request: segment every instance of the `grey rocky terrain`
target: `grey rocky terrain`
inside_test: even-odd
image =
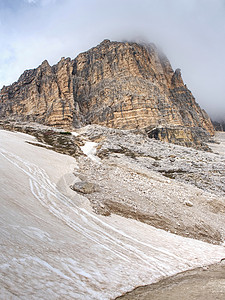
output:
[[[182,236],[190,237],[217,244],[223,243],[225,234],[224,226],[225,216],[225,178],[224,133],[217,133],[214,143],[208,144],[214,152],[208,152],[180,146],[148,138],[145,132],[111,129],[97,125],[90,125],[82,128],[73,133],[38,124],[4,123],[3,127],[12,130],[20,131],[34,135],[37,139],[36,145],[76,157],[79,167],[74,172],[74,182],[72,188],[88,198],[95,213],[104,215],[117,214],[140,221]],[[84,150],[86,146],[89,152]]]
[[[82,156],[78,157],[79,169],[75,174],[82,180],[88,181],[99,186],[99,191],[87,195],[96,213],[106,215],[113,213],[132,218],[183,236],[187,236],[214,243],[221,243],[224,239],[225,203],[225,157],[219,154],[202,151],[150,139],[142,134],[106,128],[92,125],[81,129],[79,138],[96,143],[96,155],[102,160],[98,162]]]

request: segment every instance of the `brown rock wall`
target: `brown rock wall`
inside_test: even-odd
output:
[[[213,127],[207,114],[199,107],[191,93],[184,84],[179,69],[174,72],[167,58],[152,44],[146,46],[133,43],[111,42],[105,39],[101,44],[77,56],[74,60],[62,58],[57,65],[51,67],[46,60],[36,69],[24,72],[16,83],[2,89],[0,95],[0,116],[19,118],[23,120],[30,120],[53,126],[69,127],[73,126],[78,127],[93,123],[116,128],[129,129],[172,125],[190,127],[201,127],[213,134]]]
[[[52,67],[45,60],[37,69],[26,71],[22,74],[17,82],[7,87],[2,87],[1,94],[0,115],[7,117],[15,117],[22,120],[35,121],[48,125],[57,126],[57,125],[66,127],[71,125],[72,121],[73,101],[73,89],[70,76],[68,76],[69,72],[71,75],[71,59],[62,59],[56,66]]]

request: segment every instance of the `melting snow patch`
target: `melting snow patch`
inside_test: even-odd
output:
[[[51,271],[64,278],[64,279],[71,280],[72,280],[71,278],[67,276],[62,272],[58,269],[50,265],[50,264],[43,260],[37,257],[28,257],[28,259],[30,259],[38,263]]]
[[[71,132],[72,135],[76,137],[77,136],[79,136],[79,133],[75,132]]]
[[[86,155],[92,160],[98,163],[100,163],[100,157],[99,159],[96,155],[96,147],[98,144],[94,142],[86,142],[84,146],[81,147],[81,149],[85,155]]]
[[[150,284],[162,278],[188,269],[217,262],[225,257],[225,248],[174,235],[135,220],[128,219],[113,214],[107,218],[93,213],[85,203],[81,206],[75,198],[71,198],[61,191],[56,183],[59,177],[68,174],[68,164],[74,165],[74,159],[44,149],[34,148],[22,141],[15,134],[0,131],[1,145],[0,149],[1,181],[1,202],[0,217],[2,223],[0,227],[0,278],[1,284],[0,299],[9,299],[13,298],[30,299],[113,299],[117,296],[132,289],[136,286]],[[86,142],[82,149],[85,154],[95,161],[100,161],[96,154],[96,143]]]

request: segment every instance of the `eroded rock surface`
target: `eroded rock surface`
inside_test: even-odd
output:
[[[159,52],[153,44],[141,45],[134,43],[112,42],[105,40],[99,45],[77,56],[74,60],[62,58],[58,64],[51,67],[46,60],[36,69],[25,71],[20,77],[18,81],[7,87],[3,87],[0,93],[0,117],[11,117],[22,120],[39,122],[46,125],[61,126],[65,128],[80,127],[89,124],[98,124],[110,127],[124,129],[146,128],[151,129],[160,126],[165,127],[169,125],[188,128],[192,133],[192,128],[201,128],[211,135],[215,132],[208,116],[199,106],[190,91],[183,82],[180,70],[174,71],[165,55]],[[193,136],[191,132],[189,138]],[[195,137],[191,142],[195,142]]]
[[[73,116],[74,99],[73,98],[73,87],[71,75],[72,71],[72,64],[71,59],[67,58],[67,59],[62,58],[58,64],[51,67],[47,61],[44,61],[37,69],[27,70],[21,75],[18,81],[9,86],[4,86],[1,91],[0,112],[1,117],[13,117],[25,121],[35,121],[47,125],[68,127],[72,124]]]
[[[225,156],[166,143],[150,139],[145,135],[124,130],[109,129],[94,125],[79,129],[81,139],[90,140],[97,143],[96,154],[101,159],[100,163],[83,156],[78,158],[79,168],[76,172],[76,176],[94,183],[99,184],[100,190],[87,196],[91,203],[94,210],[98,214],[108,215],[114,213],[141,221],[177,234],[194,238],[213,243],[221,243],[224,239],[225,233],[223,227],[225,219]]]
[[[37,146],[46,148],[57,152],[75,157],[82,154],[80,147],[84,144],[79,139],[74,137],[71,132],[56,128],[35,123],[24,122],[0,121],[0,128],[5,129],[11,131],[16,131],[28,134],[33,136],[37,138],[37,143],[31,143]]]
[[[189,128],[182,126],[170,126],[164,127],[160,126],[158,127],[150,130],[146,130],[149,137],[154,139],[172,143],[183,146],[190,147],[203,150],[210,151],[210,149],[207,145],[207,142],[211,141],[211,139],[209,133],[203,129],[198,127]]]

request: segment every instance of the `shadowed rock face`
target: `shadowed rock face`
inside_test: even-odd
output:
[[[207,141],[211,141],[208,132],[203,129],[199,127],[194,127],[190,128],[182,126],[170,127],[164,127],[160,126],[151,130],[146,129],[146,131],[148,135],[148,137],[163,141],[172,143],[183,146],[196,148],[197,149],[208,151],[211,151],[208,145],[207,146]]]
[[[207,114],[199,107],[191,93],[184,84],[179,69],[174,72],[167,58],[157,50],[153,43],[145,46],[134,43],[111,42],[105,39],[100,45],[78,55],[74,60],[62,58],[60,62],[51,67],[46,60],[36,69],[25,71],[21,76],[18,81],[9,86],[2,88],[0,95],[0,117],[13,117],[31,121],[36,121],[47,125],[67,127],[80,127],[87,124],[97,124],[121,129],[150,128],[168,125],[190,127],[200,127],[204,129],[210,134],[214,133],[213,127]]]

